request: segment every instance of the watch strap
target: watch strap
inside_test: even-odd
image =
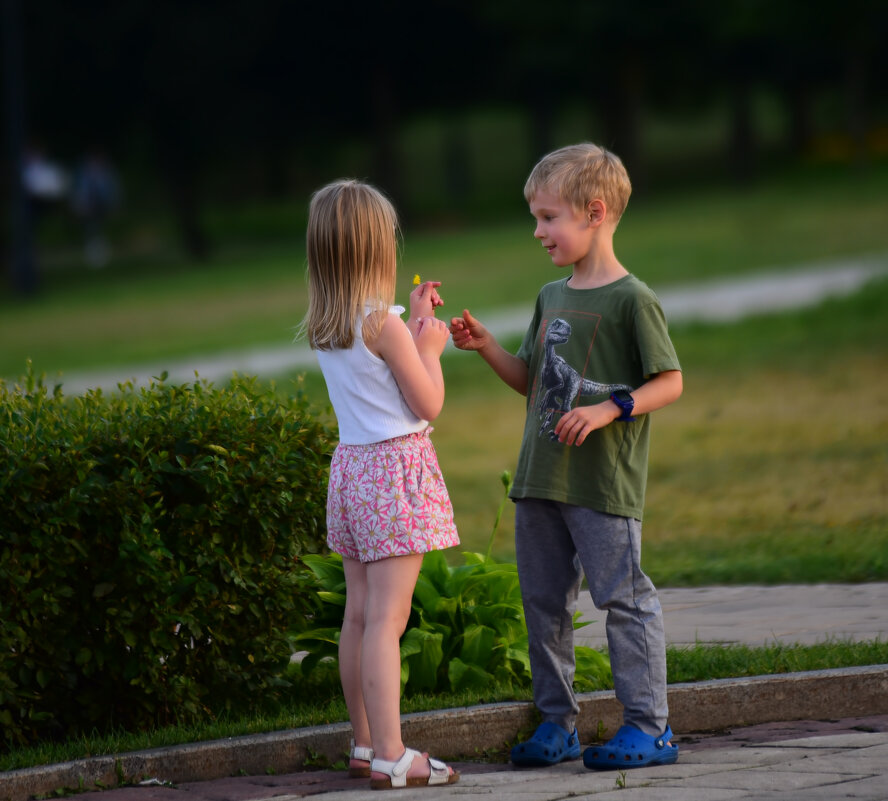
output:
[[[611,393],[610,399],[621,409],[621,414],[617,419],[618,421],[625,422],[635,421],[637,419],[631,415],[634,408],[634,402],[630,400],[628,402],[620,398],[616,393]]]

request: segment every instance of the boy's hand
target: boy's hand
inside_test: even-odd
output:
[[[487,329],[471,315],[468,310],[464,310],[462,317],[455,317],[451,319],[450,330],[455,347],[463,350],[476,351],[481,350],[489,344],[492,338]]]
[[[440,357],[446,345],[449,335],[449,331],[445,322],[432,316],[419,318],[417,331],[415,335],[416,350],[421,354],[430,353],[436,357]]]
[[[575,407],[561,417],[554,428],[554,432],[560,443],[581,446],[590,432],[611,424],[619,416],[620,411],[612,401],[605,402],[588,406]]]
[[[416,286],[410,295],[410,316],[411,320],[415,320],[434,315],[436,307],[443,305],[443,301],[437,291],[437,287],[441,286],[441,282],[437,281],[425,281]]]

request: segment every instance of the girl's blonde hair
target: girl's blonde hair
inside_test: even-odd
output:
[[[398,219],[392,203],[378,190],[360,181],[348,179],[333,182],[314,193],[310,203],[306,242],[309,285],[309,307],[301,328],[312,348],[323,350],[352,347],[356,323],[365,316],[367,307],[385,313],[394,301],[397,264]],[[367,315],[362,327],[367,339],[374,339],[386,318],[384,313]]]
[[[632,188],[628,174],[621,160],[613,153],[593,143],[582,143],[561,148],[547,155],[536,164],[527,180],[524,190],[525,198],[529,204],[539,190],[548,190],[569,203],[576,211],[582,211],[589,201],[599,198],[605,202],[608,217],[618,223],[628,203]]]

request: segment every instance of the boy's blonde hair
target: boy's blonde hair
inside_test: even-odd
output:
[[[365,316],[366,307],[385,313],[394,301],[397,262],[398,219],[394,207],[380,191],[357,180],[347,179],[333,182],[314,193],[310,203],[306,240],[309,286],[309,306],[302,328],[312,348],[323,350],[352,347],[357,321]],[[374,339],[385,320],[385,314],[371,314],[363,320],[363,330],[367,339]]]
[[[627,172],[620,158],[613,153],[593,143],[582,143],[561,148],[543,157],[532,170],[525,185],[524,194],[529,204],[538,191],[545,190],[553,192],[566,201],[577,211],[583,211],[588,203],[595,199],[603,200],[607,209],[607,215],[616,226],[625,210],[631,193],[631,183]]]

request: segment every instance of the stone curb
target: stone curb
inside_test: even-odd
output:
[[[22,801],[63,788],[91,790],[138,782],[148,776],[175,783],[204,781],[236,775],[284,774],[343,760],[352,733],[348,723],[327,725],[133,752],[6,772],[0,776],[0,801]],[[697,733],[770,722],[888,714],[888,665],[871,666],[669,685],[670,726],[679,734]],[[531,731],[537,719],[531,702],[515,702],[403,715],[402,726],[405,743],[416,744],[442,758],[473,758],[487,751],[504,751],[520,733]],[[610,691],[581,694],[578,726],[581,742],[592,742],[602,729],[613,734],[622,724],[621,706]]]

